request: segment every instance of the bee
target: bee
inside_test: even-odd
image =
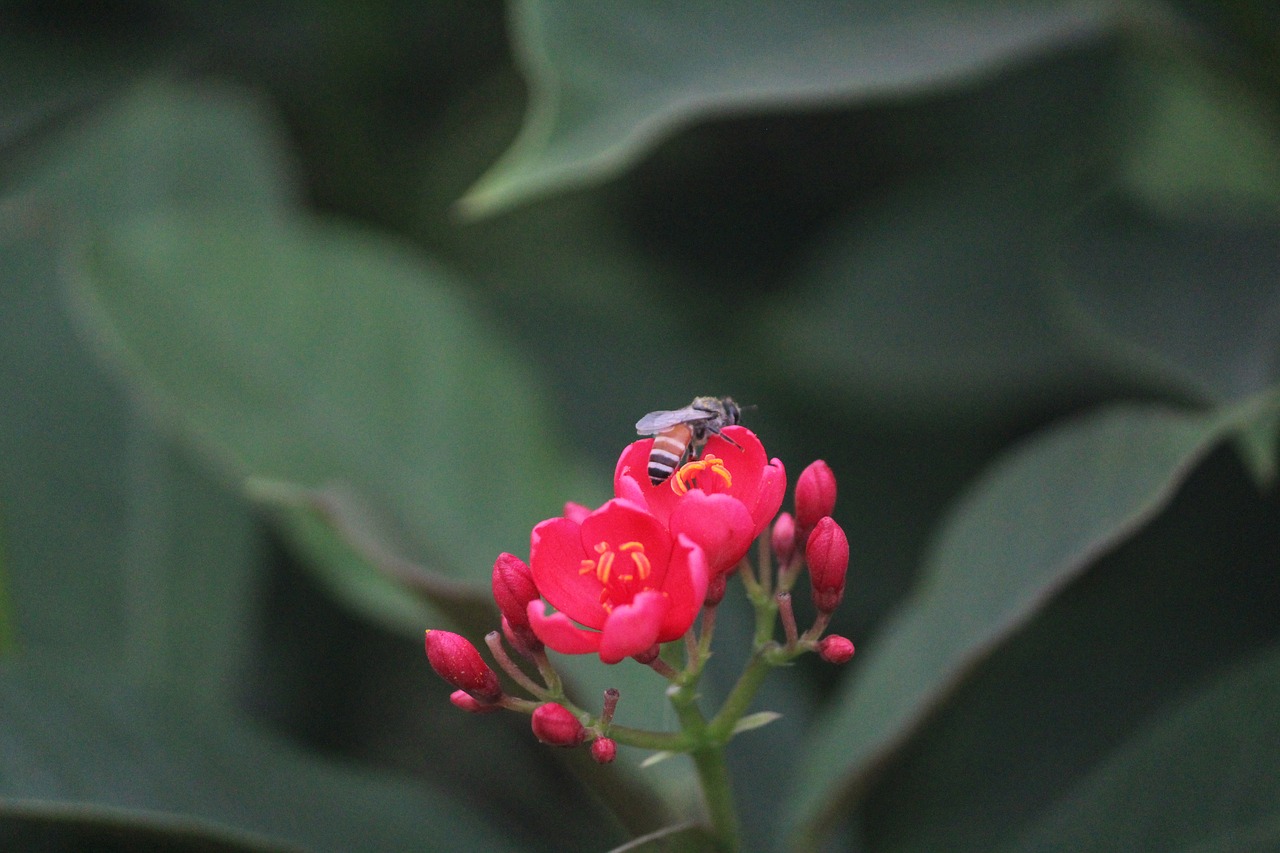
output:
[[[729,397],[718,398],[709,396],[695,398],[689,406],[675,410],[650,412],[636,423],[638,434],[655,436],[648,463],[648,473],[654,486],[666,481],[685,459],[697,459],[710,435],[720,435],[724,427],[739,424],[740,407]],[[739,446],[727,436],[721,436],[734,445]]]

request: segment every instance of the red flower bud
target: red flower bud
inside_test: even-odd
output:
[[[831,515],[835,505],[837,488],[834,474],[825,461],[817,460],[804,469],[796,482],[795,499],[797,526],[803,531],[813,530],[821,518]]]
[[[710,608],[714,608],[722,601],[727,589],[728,578],[730,573],[722,572],[715,575],[709,583],[707,592],[704,602],[704,606]]]
[[[463,690],[457,690],[450,695],[450,701],[457,707],[470,713],[480,714],[493,712],[501,709],[501,705],[483,703],[474,698],[472,695]]]
[[[789,513],[783,512],[776,519],[771,531],[771,548],[777,559],[780,566],[787,566],[795,554],[796,546],[796,527],[794,519]]]
[[[503,695],[497,675],[484,661],[473,645],[461,635],[441,630],[426,630],[425,647],[429,662],[438,675],[456,687],[470,694],[482,703],[496,702]]]
[[[617,748],[616,742],[612,739],[607,737],[601,737],[594,740],[591,745],[591,751],[592,757],[597,763],[606,764],[613,762],[616,758]]]
[[[855,652],[854,644],[845,637],[833,634],[825,637],[818,643],[816,649],[821,658],[830,663],[837,665],[847,663],[853,656]]]
[[[504,615],[501,625],[503,633],[509,644],[518,651],[527,656],[542,650],[545,646],[529,626],[517,627],[511,625]]]
[[[549,745],[563,747],[573,747],[582,743],[585,737],[585,729],[576,717],[565,707],[556,703],[548,702],[534,710],[531,723],[533,732],[539,741]]]
[[[843,529],[828,515],[818,521],[806,544],[806,559],[808,564],[814,604],[821,613],[831,613],[837,608],[844,595],[845,580],[849,559],[849,544]]]
[[[538,599],[540,594],[528,565],[512,554],[502,553],[497,558],[494,564],[492,576],[492,586],[494,598],[503,617],[515,628],[528,628],[530,624],[527,613],[528,603]]]
[[[660,653],[660,645],[655,643],[648,649],[640,653],[633,655],[632,658],[638,662],[647,665],[656,659]]]

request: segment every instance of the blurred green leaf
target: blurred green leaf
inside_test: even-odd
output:
[[[818,240],[784,292],[764,315],[760,325],[775,343],[779,370],[806,382],[816,393],[851,398],[867,411],[880,415],[927,415],[944,407],[948,417],[984,417],[1084,387],[1092,375],[1090,362],[1063,330],[1046,286],[1048,242],[1065,203],[1063,189],[1015,178],[994,180],[983,170],[964,167],[941,174],[930,174],[867,206]]]
[[[138,849],[169,853],[295,853],[301,848],[271,841],[263,837],[222,827],[210,822],[140,810],[42,801],[0,799],[0,845],[11,850]]]
[[[1273,647],[1214,679],[1165,712],[1079,785],[1064,793],[1059,806],[1036,822],[1009,851],[1145,851],[1274,850],[1280,846],[1280,778],[1274,770],[1280,763],[1280,648]]]
[[[1259,214],[1272,219],[1280,209],[1280,115],[1273,98],[1236,80],[1189,61],[1185,51],[1176,55],[1135,63],[1130,76],[1128,106],[1134,125],[1120,169],[1122,183],[1135,197],[1163,215],[1212,214],[1238,221]]]
[[[680,824],[657,831],[612,849],[607,853],[713,853],[720,848],[709,832],[700,826]]]
[[[13,646],[15,641],[10,596],[8,592],[7,570],[7,555],[5,545],[3,521],[3,516],[0,516],[0,657],[9,652]]]
[[[31,211],[57,217],[69,229],[112,225],[128,215],[160,209],[205,211],[212,207],[234,209],[242,221],[269,221],[282,216],[295,201],[291,183],[293,167],[281,153],[282,130],[259,101],[236,87],[210,83],[194,86],[152,79],[135,86],[97,110],[77,118],[49,144],[31,150],[5,166],[15,195],[27,195]]]
[[[150,58],[128,53],[117,46],[95,45],[65,42],[58,44],[36,38],[25,38],[17,33],[12,11],[6,10],[6,29],[0,36],[0,149],[10,155],[22,143],[54,121],[88,105],[128,80]]]
[[[1098,355],[1126,364],[1130,373],[1150,375],[1155,386],[1170,388],[1196,401],[1220,403],[1236,401],[1267,389],[1280,373],[1280,279],[1280,207],[1269,217],[1245,221],[1184,215],[1170,218],[1113,196],[1089,208],[1064,230],[1061,248],[1061,273],[1067,307],[1064,316],[1080,345]]]
[[[163,813],[235,827],[314,850],[468,849],[479,850],[518,850],[522,846],[441,785],[429,787],[343,766],[304,754],[281,741],[233,720],[222,706],[196,701],[190,696],[165,696],[123,685],[109,673],[32,656],[0,666],[0,715],[6,720],[0,757],[0,796],[32,800],[90,802],[104,807]]]
[[[1266,397],[1225,415],[1191,415],[1156,406],[1118,405],[1072,421],[1022,445],[999,462],[960,500],[930,553],[916,591],[882,633],[861,648],[859,677],[845,684],[834,710],[814,729],[790,812],[791,824],[813,842],[842,805],[866,784],[871,768],[900,744],[998,643],[1023,624],[1091,562],[1157,513],[1207,449],[1260,415],[1271,416],[1276,401]]]
[[[386,519],[406,555],[446,578],[479,581],[487,579],[496,553],[523,546],[532,520],[552,515],[570,489],[531,376],[499,338],[479,324],[457,293],[457,284],[445,271],[391,243],[341,226],[312,223],[269,228],[247,226],[227,216],[185,217],[170,215],[120,224],[88,253],[76,285],[76,299],[87,328],[190,429],[248,474],[319,488],[338,483]]]
[[[937,704],[936,711],[879,767],[848,823],[856,827],[870,849],[946,853],[989,853],[1009,843],[1171,706],[1218,674],[1280,641],[1280,585],[1274,581],[1280,552],[1280,527],[1272,523],[1280,506],[1274,493],[1259,493],[1229,446],[1223,443],[1198,464],[1159,514],[1131,537],[1105,553],[979,663]]]
[[[1068,0],[1006,0],[1002,2],[928,2],[913,7],[807,0],[782,6],[758,1],[729,8],[706,2],[649,4],[583,3],[570,0],[520,0],[513,9],[513,39],[531,89],[532,102],[523,129],[508,152],[460,201],[465,213],[481,215],[562,186],[603,179],[629,166],[659,137],[703,117],[763,108],[810,108],[952,84],[1027,55],[1075,41],[1104,27],[1112,17],[1111,3]]]

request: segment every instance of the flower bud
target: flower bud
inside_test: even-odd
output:
[[[833,519],[827,516],[818,521],[806,544],[806,554],[814,604],[819,612],[829,614],[837,608],[844,595],[845,580],[849,559],[849,545],[845,533]]]
[[[492,588],[495,601],[504,618],[515,628],[528,628],[530,623],[527,614],[527,607],[530,602],[539,598],[540,594],[528,565],[512,554],[502,553],[497,558],[494,564],[492,576]]]
[[[502,631],[508,643],[519,652],[527,656],[540,651],[544,648],[544,644],[528,626],[520,627],[512,626],[504,615],[501,623]]]
[[[647,665],[657,659],[660,653],[660,645],[656,643],[643,652],[633,655],[632,658],[638,662]]]
[[[796,546],[796,531],[795,520],[789,513],[783,512],[776,519],[771,531],[771,548],[777,559],[780,566],[784,567],[788,565],[795,554]]]
[[[831,515],[835,505],[837,488],[833,472],[825,461],[817,460],[805,468],[801,473],[796,483],[795,498],[796,514],[795,521],[801,531],[810,531],[814,529],[821,518]]]
[[[428,659],[433,669],[445,680],[484,703],[496,702],[503,695],[497,675],[484,661],[473,645],[461,635],[441,630],[426,630],[425,646]]]
[[[832,634],[825,637],[818,643],[816,649],[820,657],[829,663],[840,665],[848,662],[853,656],[855,652],[854,644],[845,637]]]
[[[464,690],[457,690],[450,695],[450,701],[457,707],[470,713],[482,714],[500,710],[501,706],[497,704],[489,704],[480,702]]]
[[[613,739],[606,737],[599,737],[592,742],[591,747],[592,758],[599,764],[607,764],[612,762],[616,759],[617,747],[616,743]]]
[[[727,589],[727,584],[730,572],[718,572],[709,582],[707,592],[704,601],[704,606],[710,608],[714,608],[722,601]]]
[[[531,724],[533,732],[539,741],[545,744],[562,747],[573,747],[582,743],[585,737],[585,729],[576,717],[565,707],[557,703],[550,702],[542,704],[533,712]]]

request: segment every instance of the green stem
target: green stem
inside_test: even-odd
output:
[[[731,738],[735,727],[747,710],[767,675],[773,666],[762,651],[756,653],[746,667],[718,713],[708,726],[707,731],[710,738],[715,741],[724,742]]]
[[[685,733],[658,732],[611,724],[607,735],[621,744],[652,750],[680,753],[690,750],[691,742]]]
[[[717,845],[723,853],[737,853],[741,848],[738,819],[734,802],[730,778],[724,758],[725,740],[708,738],[707,724],[690,687],[673,693],[672,700],[683,731],[690,740],[698,744],[690,752],[697,771]]]
[[[706,801],[709,815],[718,845],[724,853],[735,853],[741,849],[739,825],[723,746],[708,746],[692,753]]]

